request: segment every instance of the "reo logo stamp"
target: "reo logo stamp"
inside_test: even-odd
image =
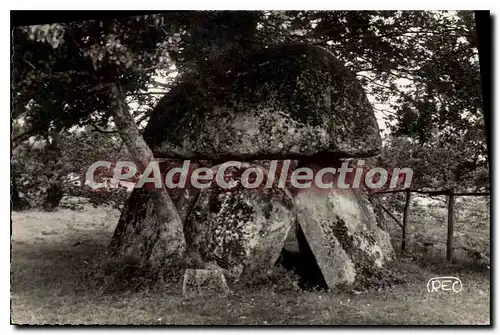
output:
[[[458,293],[463,290],[463,286],[461,280],[456,277],[448,276],[446,277],[439,277],[431,278],[427,283],[427,289],[429,293],[440,291],[448,291]]]

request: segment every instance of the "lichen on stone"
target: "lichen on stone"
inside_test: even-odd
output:
[[[269,193],[260,193],[242,188],[234,190],[228,192],[218,188],[202,190],[192,212],[185,222],[186,241],[192,247],[196,249],[204,260],[216,262],[220,267],[226,270],[229,278],[239,277],[243,271],[250,271],[255,268],[271,268],[279,256],[280,251],[292,222],[294,214],[288,205],[282,201],[280,197]]]
[[[386,266],[393,258],[394,254],[388,234],[384,234],[377,225],[372,222],[375,218],[371,204],[365,199],[366,195],[347,190],[340,192],[331,192],[327,195],[311,191],[298,193],[295,197],[295,204],[298,211],[299,223],[322,271],[326,282],[331,288],[339,286],[352,287],[360,284],[367,276],[371,276],[377,273]]]
[[[326,152],[345,157],[375,156],[380,150],[380,136],[373,110],[361,86],[353,74],[328,52],[320,47],[304,45],[283,45],[268,48],[249,54],[225,74],[207,71],[184,79],[163,98],[153,113],[144,133],[147,142],[159,157],[193,157],[211,159],[284,159],[296,157],[305,157],[319,153]]]

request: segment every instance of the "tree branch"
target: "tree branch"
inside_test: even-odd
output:
[[[149,117],[150,117],[150,113],[147,112],[145,113],[140,117],[136,120],[136,124],[139,125]]]
[[[118,133],[118,130],[106,130],[101,128],[95,124],[92,124],[93,129],[101,133],[105,134]]]
[[[356,76],[364,77],[365,78],[375,85],[388,89],[392,91],[397,90],[395,91],[400,91],[398,90],[385,85],[378,83],[373,79],[367,76],[357,73]]]
[[[388,209],[383,206],[384,205],[379,204],[380,207],[395,221],[399,227],[403,228],[402,224],[399,221]]]
[[[159,82],[160,81],[153,81],[154,84],[162,87],[169,88],[171,87],[171,84]]]
[[[20,143],[28,139],[32,136],[33,136],[39,131],[40,131],[39,127],[32,127],[24,132],[13,137],[12,140],[13,147],[17,147]]]
[[[137,93],[132,93],[128,95],[130,96],[145,96],[164,95],[169,92],[139,92]]]

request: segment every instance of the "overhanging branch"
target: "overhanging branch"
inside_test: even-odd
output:
[[[106,130],[101,128],[95,124],[92,124],[92,127],[97,131],[101,133],[108,134],[114,133],[118,133],[118,131],[116,130]]]

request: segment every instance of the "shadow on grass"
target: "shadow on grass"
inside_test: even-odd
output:
[[[107,239],[98,230],[85,232],[70,232],[70,236],[60,235],[51,241],[47,238],[29,242],[13,242],[11,277],[13,323],[46,324],[153,324],[282,325],[367,325],[390,324],[489,324],[489,283],[486,277],[478,274],[467,274],[463,279],[465,290],[456,295],[444,294],[430,295],[425,289],[426,281],[437,274],[450,275],[449,269],[424,269],[413,263],[398,262],[394,265],[398,274],[405,277],[407,284],[380,291],[371,291],[355,293],[337,292],[309,292],[282,289],[283,283],[276,279],[273,285],[233,286],[230,297],[209,297],[202,299],[185,299],[181,297],[180,282],[158,282],[153,285],[141,285],[141,278],[124,264],[106,254]]]

